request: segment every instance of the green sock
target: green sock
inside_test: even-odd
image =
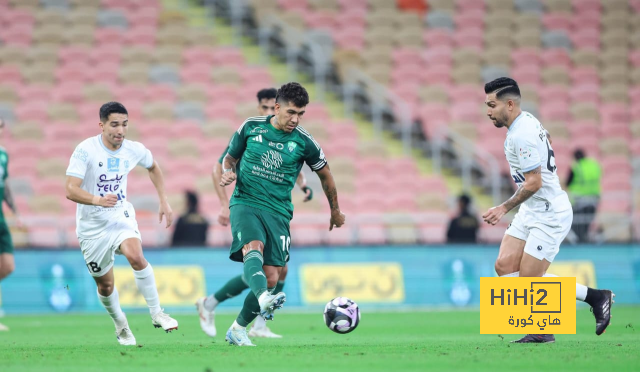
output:
[[[257,298],[253,292],[249,292],[246,297],[242,308],[236,320],[239,325],[243,327],[247,327],[258,315],[260,311],[260,307]]]
[[[248,284],[244,282],[242,274],[231,279],[213,295],[218,302],[220,303],[226,300],[234,297],[239,295],[243,291],[248,288]]]
[[[276,294],[282,291],[285,284],[284,280],[279,280],[278,279],[277,284],[273,292],[271,293]]]
[[[265,291],[267,290],[267,281],[266,276],[262,268],[263,264],[263,255],[258,251],[251,251],[246,255],[244,257],[244,277],[247,281],[248,285],[256,299]]]

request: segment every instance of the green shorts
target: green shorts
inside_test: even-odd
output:
[[[263,242],[264,246],[263,256],[265,265],[283,267],[289,260],[290,232],[289,219],[279,215],[244,205],[235,205],[230,208],[230,222],[233,236],[233,240],[230,251],[230,259],[239,262],[243,262],[242,247],[252,241],[259,241]]]
[[[6,253],[13,254],[14,249],[11,234],[7,225],[5,221],[0,221],[0,254]]]

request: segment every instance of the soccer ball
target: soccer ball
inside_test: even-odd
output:
[[[350,299],[345,297],[337,297],[326,304],[324,311],[324,317],[325,323],[329,329],[336,333],[343,334],[349,333],[356,329],[360,321],[360,311],[358,305]]]

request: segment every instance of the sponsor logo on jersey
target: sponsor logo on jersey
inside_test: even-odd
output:
[[[261,134],[268,133],[268,129],[264,129],[259,127],[256,127],[249,132],[252,133],[256,133]]]
[[[238,232],[237,235],[238,240],[242,240],[242,237],[241,232]]]
[[[130,163],[128,159],[126,160],[124,160],[124,166],[125,170],[128,170],[129,168]]]
[[[262,135],[259,135],[251,138],[253,139],[251,140],[262,143],[263,142],[262,139]]]
[[[262,154],[261,160],[264,167],[268,169],[279,169],[282,164],[283,160],[281,154],[275,151],[271,150]]]
[[[270,147],[274,147],[278,149],[278,150],[282,150],[284,149],[284,145],[281,143],[275,143],[270,141],[269,144]]]
[[[120,159],[118,158],[109,158],[107,164],[108,168],[107,169],[108,172],[119,172],[119,168],[120,162],[119,164]]]
[[[124,211],[124,213],[125,217],[129,218],[129,216],[128,211]]]
[[[287,143],[287,147],[289,152],[293,152],[296,148],[297,147],[297,143],[293,142],[294,141],[290,141]]]
[[[99,167],[102,167],[103,166],[103,162],[99,162]]]
[[[84,150],[80,148],[79,148],[75,150],[72,156],[74,158],[83,162],[87,162],[86,161],[88,157],[88,153]]]

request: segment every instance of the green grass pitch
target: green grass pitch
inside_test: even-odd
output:
[[[118,371],[201,371],[349,371],[493,371],[640,371],[640,307],[613,306],[613,323],[603,336],[595,336],[593,315],[586,309],[578,309],[577,335],[559,335],[555,344],[535,345],[518,345],[507,342],[518,337],[513,335],[479,335],[479,313],[472,311],[395,312],[367,312],[365,307],[359,328],[347,335],[334,334],[325,327],[320,310],[315,314],[279,313],[270,325],[273,330],[284,335],[284,339],[254,339],[255,348],[229,346],[224,341],[224,333],[235,317],[230,314],[217,315],[218,337],[209,339],[200,329],[197,315],[179,314],[175,316],[180,323],[179,330],[169,334],[153,327],[147,314],[128,314],[130,325],[137,339],[139,347],[124,347],[117,344],[112,323],[107,315],[12,316],[1,319],[12,330],[0,333],[0,371]]]

